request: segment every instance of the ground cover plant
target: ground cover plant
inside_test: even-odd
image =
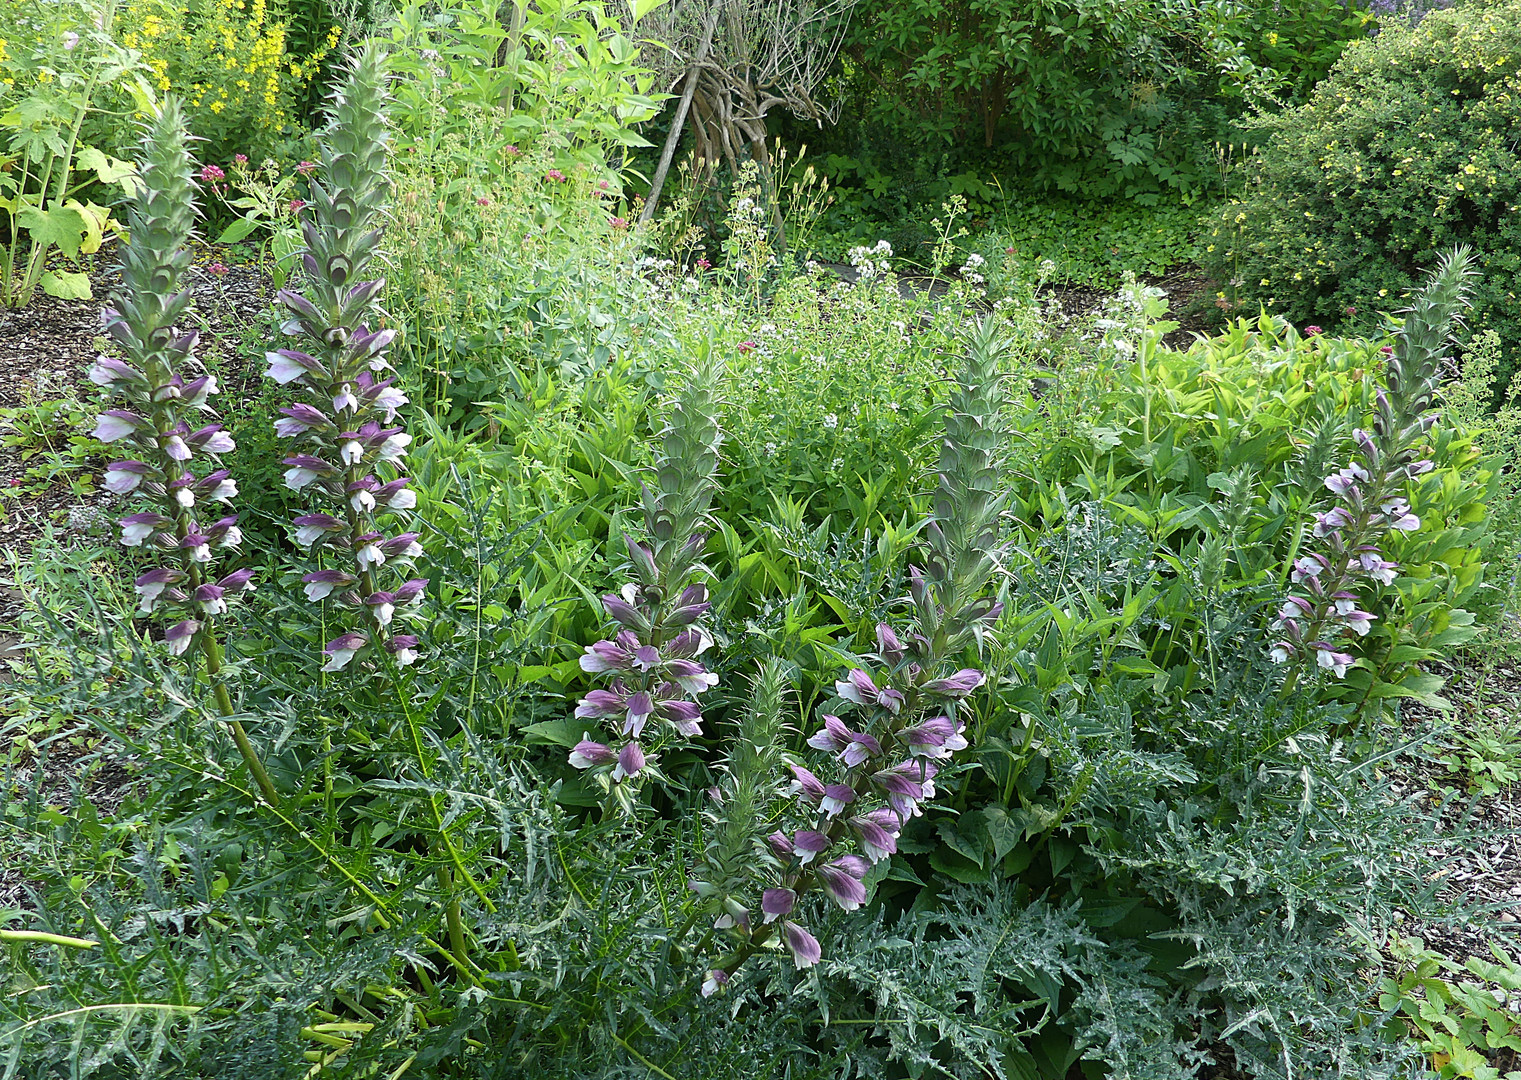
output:
[[[1178,345],[1163,293],[1126,275],[1099,312],[1064,328],[1051,320],[1035,273],[954,252],[955,221],[943,219],[930,290],[904,289],[883,247],[861,245],[853,281],[784,257],[748,172],[728,203],[724,250],[665,259],[622,201],[620,159],[648,83],[604,12],[569,2],[503,23],[409,13],[343,60],[306,161],[280,176],[289,256],[261,314],[213,352],[188,325],[198,209],[220,198],[233,161],[211,161],[172,93],[138,127],[126,232],[85,394],[74,482],[102,489],[108,533],[42,537],[11,562],[26,652],[1,688],[11,749],[1,790],[0,1075],[1130,1078],[1487,1075],[1514,1041],[1511,962],[1429,957],[1407,928],[1464,918],[1441,875],[1444,853],[1476,840],[1458,803],[1390,786],[1388,771],[1451,733],[1411,724],[1405,705],[1446,708],[1435,666],[1507,612],[1495,557],[1514,541],[1498,499],[1511,420],[1483,408],[1496,350],[1468,348],[1459,381],[1450,359],[1480,285],[1474,251],[1442,251],[1375,338],[1334,338],[1262,312]],[[523,111],[501,104],[489,55],[502,43],[527,66],[500,75]],[[558,71],[553,24],[588,34]]]

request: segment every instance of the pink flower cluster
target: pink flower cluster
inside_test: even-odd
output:
[[[578,769],[606,771],[613,785],[640,774],[652,760],[641,741],[651,720],[667,728],[684,740],[701,733],[702,712],[696,698],[716,685],[719,679],[697,659],[712,646],[712,638],[699,623],[710,607],[704,584],[690,584],[674,597],[661,587],[662,575],[652,548],[626,539],[637,580],[602,598],[604,610],[620,627],[614,637],[587,646],[579,664],[584,672],[610,678],[610,686],[588,692],[575,708],[575,718],[611,725],[619,740],[617,746],[592,740],[588,732],[570,753],[569,763]],[[687,544],[691,551],[699,550],[705,538],[700,534]]]
[[[1289,572],[1294,589],[1285,599],[1271,627],[1280,638],[1270,648],[1270,656],[1277,663],[1312,657],[1316,667],[1341,679],[1357,661],[1343,646],[1351,637],[1366,637],[1377,617],[1365,609],[1361,589],[1394,584],[1399,564],[1384,558],[1379,543],[1384,535],[1419,530],[1421,521],[1398,490],[1406,481],[1416,481],[1434,468],[1429,459],[1391,467],[1370,433],[1359,429],[1353,435],[1359,458],[1324,477],[1324,486],[1336,498],[1336,505],[1314,515],[1311,534],[1322,542],[1321,549],[1296,558]],[[1380,391],[1380,409],[1388,407]]]

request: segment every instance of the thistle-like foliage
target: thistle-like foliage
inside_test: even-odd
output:
[[[284,460],[286,485],[325,505],[293,519],[298,544],[337,555],[331,564],[303,575],[307,596],[315,602],[331,597],[359,616],[358,626],[327,643],[324,670],[339,670],[364,650],[383,646],[403,666],[416,659],[417,637],[392,630],[395,614],[420,598],[427,580],[408,576],[413,560],[423,553],[416,532],[389,534],[382,516],[404,514],[417,504],[400,467],[411,438],[395,420],[407,397],[393,385],[385,352],[396,331],[372,327],[381,314],[375,303],[385,280],[366,276],[379,249],[383,213],[390,186],[384,172],[386,141],[384,57],[369,47],[358,54],[333,99],[332,120],[324,133],[321,165],[309,180],[310,198],[303,218],[305,295],[284,289],[278,299],[294,315],[286,329],[306,336],[306,350],[282,349],[268,353],[269,378],[304,391],[306,397],[281,410],[276,433],[292,441],[294,453]]]
[[[698,659],[713,643],[701,620],[708,610],[707,568],[701,561],[722,440],[718,424],[720,363],[709,351],[700,358],[671,409],[652,476],[643,489],[642,506],[647,544],[625,536],[630,557],[627,567],[634,578],[617,593],[603,596],[604,611],[620,627],[612,639],[590,644],[579,662],[584,671],[608,678],[608,688],[590,691],[579,703],[574,716],[612,726],[616,736],[613,744],[597,741],[588,732],[570,755],[570,763],[591,775],[627,807],[633,806],[626,781],[656,767],[653,754],[644,744],[686,739],[701,732],[701,709],[695,699],[719,681]]]
[[[817,754],[813,762],[789,764],[792,830],[775,830],[760,844],[754,861],[762,879],[758,913],[741,904],[712,878],[696,887],[721,903],[715,928],[729,932],[730,951],[708,966],[704,992],[718,991],[752,952],[778,940],[801,969],[821,959],[820,943],[801,921],[800,903],[805,893],[818,888],[846,911],[866,902],[865,878],[871,865],[894,854],[903,825],[936,795],[935,775],[955,753],[968,747],[963,716],[966,699],[987,680],[982,671],[957,665],[967,647],[977,645],[1003,610],[989,590],[1001,564],[999,458],[1005,444],[1001,366],[1008,347],[988,322],[970,336],[967,359],[949,404],[930,521],[926,523],[925,569],[910,567],[911,617],[904,637],[886,622],[878,626],[872,671],[857,667],[836,683],[837,711],[854,717],[854,727],[832,712],[821,714],[822,727],[806,741]]]
[[[1349,635],[1366,636],[1376,618],[1364,590],[1394,584],[1399,564],[1384,558],[1380,545],[1391,531],[1411,532],[1421,527],[1420,518],[1409,509],[1407,485],[1422,482],[1435,465],[1417,454],[1439,417],[1431,409],[1453,328],[1466,306],[1475,272],[1470,249],[1460,247],[1444,258],[1408,310],[1388,363],[1387,388],[1377,392],[1373,431],[1354,430],[1354,457],[1347,467],[1332,472],[1323,482],[1336,499],[1331,509],[1316,514],[1312,531],[1321,546],[1296,559],[1289,573],[1295,588],[1286,596],[1272,628],[1281,638],[1272,645],[1271,657],[1279,663],[1308,662],[1340,679],[1357,660],[1343,649]]]
[[[217,422],[207,424],[210,396],[218,392],[214,375],[188,377],[198,336],[193,330],[180,334],[175,325],[184,313],[190,295],[179,286],[192,257],[186,247],[196,214],[187,141],[179,101],[170,98],[146,132],[138,184],[129,205],[130,241],[122,247],[122,285],[103,314],[106,331],[123,356],[100,356],[88,374],[119,405],[102,413],[93,434],[102,441],[128,445],[136,456],[108,464],[103,485],[113,493],[145,495],[151,507],[121,519],[122,545],[160,550],[166,559],[135,580],[142,614],[171,613],[165,640],[172,654],[184,654],[198,639],[214,640],[213,617],[226,612],[228,599],[252,588],[248,569],[218,576],[214,549],[233,548],[242,540],[236,517],[219,512],[237,493],[236,485],[217,459],[235,448],[232,438]],[[215,508],[215,520],[205,521],[207,508]]]

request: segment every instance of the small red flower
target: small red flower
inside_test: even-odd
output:
[[[316,164],[310,161],[301,161],[296,168],[296,172],[303,176],[308,176],[317,169]]]
[[[1355,306],[1350,305],[1344,308],[1344,314],[1348,317],[1355,317],[1358,310]]]
[[[617,230],[628,229],[628,222],[625,218],[615,216],[609,219],[610,225]]]
[[[1312,337],[1320,335],[1324,332],[1322,328],[1317,325],[1309,325],[1304,328],[1303,333],[1305,337]]]
[[[11,478],[8,482],[8,487],[20,487],[23,481],[19,478]]]
[[[225,179],[225,173],[220,167],[213,165],[205,165],[200,171],[199,176],[201,180],[209,182],[216,182]]]
[[[234,155],[234,163],[238,165],[247,165],[248,159],[246,155],[240,153]]]
[[[476,200],[477,205],[484,206],[490,205],[491,200],[485,196],[479,196]]]
[[[219,261],[215,261],[207,266],[207,271],[218,277],[225,276],[228,272],[228,267]]]
[[[519,148],[514,144],[509,144],[504,149],[504,153],[510,156],[516,156],[520,154]]]
[[[1016,254],[1016,250],[1013,246],[1005,248],[1005,254],[1011,256]]]
[[[566,180],[565,175],[557,169],[551,169],[546,172],[545,179],[556,182],[562,182]]]
[[[739,343],[736,347],[741,354],[746,354],[757,347],[755,342],[748,340]]]
[[[711,263],[704,257],[700,257],[695,263],[699,270],[706,270],[711,267]]]
[[[1392,356],[1393,352],[1393,347],[1388,345],[1381,347],[1381,353],[1386,356]]]
[[[297,213],[304,208],[307,204],[303,199],[291,199],[289,203],[289,209],[292,214]]]

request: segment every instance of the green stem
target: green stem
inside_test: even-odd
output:
[[[222,666],[222,649],[209,629],[201,635],[202,651],[206,661],[207,673],[213,684],[213,695],[219,713],[226,723],[237,746],[264,799],[273,807],[280,806],[280,797],[269,775],[262,764],[240,721],[236,719],[236,712],[225,684],[219,677]]]

